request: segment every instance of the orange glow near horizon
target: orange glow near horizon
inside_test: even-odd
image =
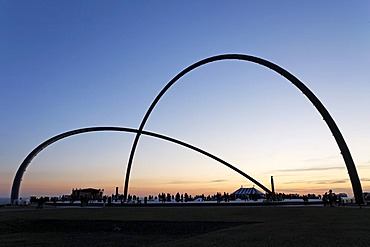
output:
[[[247,185],[243,185],[233,182],[224,182],[215,184],[207,183],[172,185],[157,183],[143,183],[140,187],[133,179],[134,186],[129,187],[129,193],[132,195],[142,196],[140,197],[151,195],[155,196],[162,192],[165,193],[175,194],[178,192],[181,194],[187,193],[194,196],[203,194],[208,195],[212,195],[218,192],[223,193],[225,192],[230,194],[241,187],[252,187],[252,184]],[[104,194],[108,195],[115,194],[115,188],[119,186],[119,193],[122,193],[123,189],[123,182],[115,186],[108,182],[97,185],[97,183],[80,183],[79,186],[74,185],[68,186],[63,183],[48,183],[48,186],[44,186],[43,183],[37,182],[26,182],[21,188],[20,193],[21,197],[38,196],[59,196],[67,194],[70,194],[73,188],[97,188],[104,189]],[[296,194],[303,195],[308,193],[320,195],[331,189],[336,193],[346,193],[350,196],[353,195],[351,186],[349,180],[347,183],[338,185],[330,185],[326,186],[318,185],[308,187],[307,184],[299,185],[284,185],[277,183],[275,185],[275,193]],[[370,181],[364,181],[362,185],[365,192],[370,190]],[[256,186],[254,187],[263,192],[261,189]]]
[[[150,165],[151,170],[132,174],[129,189],[129,194],[139,196],[158,195],[159,193],[182,194],[187,193],[190,195],[212,195],[218,192],[223,193],[232,193],[242,186],[246,188],[255,186],[253,183],[236,173],[218,164],[212,163],[201,163],[202,165],[195,166],[195,171],[191,172],[184,170],[184,166],[172,166],[168,167],[164,165],[156,167]],[[101,166],[96,166],[86,169],[86,165],[76,166],[69,169],[63,169],[57,166],[52,166],[39,162],[25,173],[21,186],[20,197],[39,196],[59,196],[71,193],[72,188],[91,188],[104,189],[104,194],[108,195],[115,194],[115,188],[119,186],[119,193],[123,193],[124,176],[120,173],[114,172],[118,167],[106,165],[103,170]],[[337,193],[346,193],[351,197],[353,194],[351,184],[345,173],[345,166],[342,167],[338,165],[328,171],[329,172],[318,169],[307,170],[307,169],[276,170],[271,172],[259,171],[257,167],[249,173],[267,188],[271,188],[270,177],[268,174],[273,174],[275,183],[275,192],[279,193],[304,195],[309,193],[312,194],[321,195],[330,189]],[[365,192],[370,190],[370,182],[365,178],[362,182],[363,190]],[[364,165],[359,165],[360,175],[369,169]],[[264,191],[256,185],[255,187],[262,192]],[[55,173],[54,169],[59,175],[50,175]],[[10,193],[10,187],[8,191],[4,193]]]

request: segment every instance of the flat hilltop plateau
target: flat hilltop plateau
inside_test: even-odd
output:
[[[202,206],[198,207],[162,207],[94,208],[64,207],[37,209],[29,207],[23,208],[0,208],[0,246],[168,246],[370,246],[370,207],[346,207],[296,206],[283,207],[279,206],[255,206],[247,207],[243,206],[227,207],[222,206],[214,207]]]

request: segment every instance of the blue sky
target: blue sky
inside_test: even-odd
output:
[[[120,126],[137,128],[151,102],[168,81],[184,68],[201,59],[218,54],[237,53],[258,56],[282,66],[303,81],[318,97],[333,116],[349,146],[365,190],[369,191],[370,103],[369,65],[370,61],[370,3],[362,1],[309,1],[305,2],[289,1],[185,1],[6,1],[0,0],[0,83],[1,118],[0,127],[0,196],[8,196],[13,178],[20,163],[33,148],[50,137],[68,130],[92,126]],[[270,176],[274,174],[277,190],[284,192],[311,192],[322,193],[331,188],[337,191],[351,192],[348,176],[338,148],[329,130],[309,101],[290,83],[272,71],[255,64],[238,61],[222,61],[201,67],[187,75],[172,87],[158,104],[144,129],[181,139],[206,150],[231,163],[269,187]],[[37,156],[26,171],[21,188],[21,195],[68,194],[73,187],[100,187],[112,194],[116,186],[122,187],[133,134],[117,133],[96,133],[71,137],[50,146]],[[130,192],[137,194],[154,194],[164,192],[214,193],[218,191],[232,192],[242,185],[246,187],[253,185],[238,174],[205,157],[181,147],[148,137],[142,137],[135,157],[130,184]]]

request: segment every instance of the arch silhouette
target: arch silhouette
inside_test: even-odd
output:
[[[195,63],[184,69],[171,80],[165,86],[156,97],[148,109],[140,125],[135,137],[131,150],[127,167],[124,188],[124,199],[127,199],[128,188],[131,169],[138,142],[139,142],[140,136],[143,132],[144,127],[151,113],[156,105],[169,88],[183,76],[193,70],[199,67],[213,62],[225,60],[240,60],[258,64],[268,68],[276,72],[288,80],[302,92],[311,102],[319,112],[327,124],[335,139],[340,150],[347,168],[356,202],[356,203],[361,204],[365,203],[363,195],[361,183],[352,157],[348,147],[340,131],[335,122],[325,107],[309,88],[304,85],[299,79],[283,68],[271,62],[261,58],[253,56],[241,54],[226,54],[222,55],[218,55],[206,58]]]
[[[55,136],[47,140],[42,143],[29,153],[22,163],[18,169],[13,182],[11,193],[11,204],[13,204],[15,200],[19,198],[19,192],[22,179],[24,173],[31,162],[36,156],[39,153],[48,146],[58,141],[67,137],[75,135],[89,132],[112,131],[116,131],[133,133],[137,133],[139,131],[136,129],[121,127],[87,127],[89,128],[84,128],[68,131]],[[192,145],[176,139],[160,134],[147,131],[140,132],[145,135],[157,138],[164,140],[183,146],[207,156],[219,162],[240,174],[257,185],[267,193],[271,194],[271,191],[263,185],[239,169],[234,166],[210,153]]]

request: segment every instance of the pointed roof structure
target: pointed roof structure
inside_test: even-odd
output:
[[[242,187],[240,188],[231,194],[236,195],[252,195],[256,194],[257,195],[264,196],[265,194],[258,190],[253,187],[254,188],[244,188]]]

